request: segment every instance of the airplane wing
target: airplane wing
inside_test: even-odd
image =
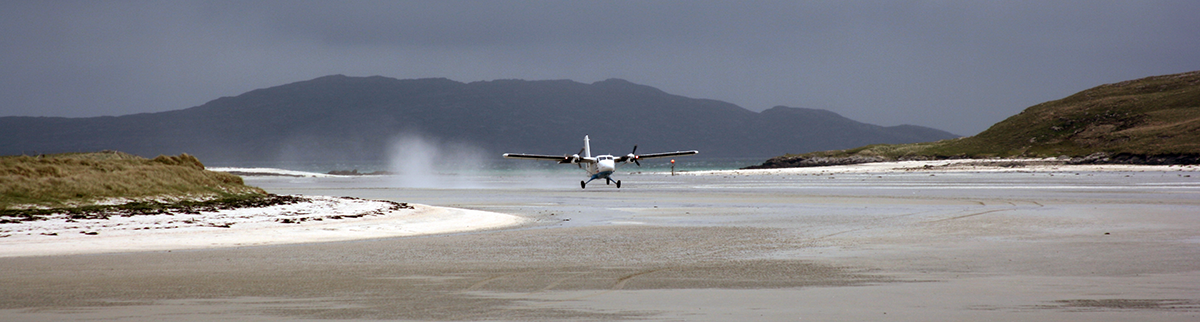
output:
[[[640,159],[657,158],[679,156],[691,155],[698,154],[698,151],[694,150],[688,151],[680,151],[648,154],[634,155],[634,159]],[[617,162],[627,162],[629,158],[629,155],[613,158]]]
[[[556,161],[559,163],[572,163],[573,159],[577,163],[586,163],[592,161],[584,158],[575,158],[574,156],[568,155],[557,156],[553,155],[525,154],[515,153],[506,153],[502,156],[506,158],[539,160]]]

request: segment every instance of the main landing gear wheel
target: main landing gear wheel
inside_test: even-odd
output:
[[[581,182],[581,189],[585,189],[586,183],[585,181],[581,181],[580,184]]]
[[[621,187],[621,182],[622,181],[618,180],[616,182],[616,187],[619,188]]]

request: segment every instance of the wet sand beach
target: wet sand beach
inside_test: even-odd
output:
[[[0,258],[0,320],[113,320],[118,321],[185,320],[649,320],[653,321],[800,320],[1003,320],[1196,321],[1200,316],[1200,180],[1195,168],[1166,167],[1105,170],[1076,168],[1016,169],[1006,172],[865,170],[736,171],[672,176],[661,173],[621,173],[622,189],[596,184],[580,191],[576,171],[534,176],[486,176],[466,179],[479,183],[467,188],[398,188],[385,178],[247,178],[247,183],[280,194],[351,196],[513,214],[533,222],[517,228],[423,236],[264,246]]]

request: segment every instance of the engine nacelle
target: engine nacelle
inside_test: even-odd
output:
[[[570,157],[570,163],[572,164],[576,164],[580,160],[580,156],[577,154],[575,154]]]

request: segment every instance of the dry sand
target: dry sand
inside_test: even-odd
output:
[[[307,202],[275,206],[199,212],[195,214],[175,213],[123,217],[118,216],[102,219],[72,219],[65,215],[52,216],[48,220],[28,221],[16,224],[0,224],[0,257],[64,255],[138,251],[171,250],[306,243],[450,233],[520,226],[529,221],[522,217],[491,212],[413,204],[411,209],[391,209],[396,204],[380,201],[322,196],[311,196]]]
[[[523,228],[430,236],[249,247],[62,256],[17,257],[0,259],[0,320],[300,320],[304,319],[455,320],[896,320],[919,321],[1001,320],[1200,321],[1200,179],[1177,167],[1165,170],[980,172],[870,171],[829,173],[729,172],[700,175],[622,174],[623,189],[599,185],[579,191],[577,172],[562,176],[561,187],[526,189],[520,178],[497,178],[506,188],[454,189],[395,189],[369,178],[340,181],[324,178],[249,178],[248,182],[278,194],[343,195],[447,206],[513,214],[538,223]]]

